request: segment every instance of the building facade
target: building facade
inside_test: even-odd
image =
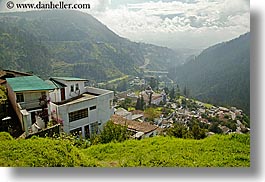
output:
[[[26,132],[26,135],[28,135],[30,131],[38,128],[40,129],[44,128],[47,123],[49,119],[50,110],[48,102],[48,97],[49,90],[53,90],[55,88],[49,84],[45,82],[40,78],[36,76],[20,76],[22,77],[6,78],[7,83],[8,95],[10,102],[13,108],[17,115],[22,127],[22,130]]]
[[[64,77],[52,77],[49,81],[57,89],[50,91],[49,95],[51,100],[50,104],[51,110],[51,118],[62,124],[63,132],[77,134],[83,137],[90,137],[94,134],[98,133],[102,128],[105,123],[109,120],[111,116],[114,112],[113,102],[114,96],[114,92],[112,91],[90,87],[86,87],[84,83],[88,80],[78,78]]]

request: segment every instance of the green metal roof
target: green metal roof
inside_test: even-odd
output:
[[[53,90],[55,87],[47,83],[40,78],[36,76],[23,76],[21,77],[9,78],[5,79],[7,80],[7,82],[13,90],[14,92],[25,91],[30,91],[47,90]]]
[[[61,83],[60,82],[53,79],[53,78],[49,78],[51,79],[44,81],[52,85],[56,88],[60,88],[59,89],[67,87],[65,84]]]
[[[53,79],[58,79],[68,81],[89,81],[86,79],[79,78],[73,77],[50,77]]]

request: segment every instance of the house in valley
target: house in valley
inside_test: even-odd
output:
[[[131,120],[132,120],[132,113],[123,108],[118,108],[117,110],[116,108],[114,114],[121,116],[126,119]]]
[[[50,112],[48,96],[49,91],[53,90],[54,88],[53,86],[47,83],[38,77],[33,75],[34,76],[22,76],[11,78],[6,78],[6,85],[8,92],[8,97],[11,104],[18,117],[22,127],[22,130],[26,132],[26,136],[32,131],[44,128],[48,121]]]
[[[119,125],[126,126],[128,131],[129,131],[133,134],[130,136],[135,139],[140,139],[149,137],[156,136],[159,132],[158,126],[151,124],[148,122],[141,122],[129,120],[121,116],[115,115],[114,114],[111,118],[111,121],[115,124]]]
[[[112,91],[90,87],[85,86],[85,84],[88,80],[79,78],[67,77],[52,77],[47,81],[56,88],[48,93],[51,100],[50,104],[51,110],[51,118],[62,124],[63,132],[70,133],[77,133],[85,137],[89,137],[93,134],[97,133],[110,118],[114,113],[113,101],[114,97],[114,92]]]
[[[142,91],[140,94],[143,98],[146,104],[149,105],[150,103],[155,105],[159,105],[161,103],[166,103],[167,97],[166,98],[166,94],[163,90],[161,93],[158,93],[154,92],[150,86],[149,86],[144,90],[146,91]]]

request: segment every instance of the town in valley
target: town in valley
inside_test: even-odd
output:
[[[241,109],[231,106],[227,107],[214,105],[197,100],[189,97],[189,88],[181,88],[176,84],[167,83],[161,76],[134,77],[124,80],[117,80],[111,83],[118,83],[117,90],[107,89],[103,87],[110,87],[109,83],[103,84],[97,84],[97,87],[93,86],[87,79],[72,77],[51,77],[45,81],[34,74],[8,70],[1,70],[1,131],[10,132],[11,135],[17,138],[27,138],[34,135],[45,136],[51,132],[71,134],[75,135],[88,141],[92,136],[101,132],[108,121],[112,121],[116,125],[125,126],[130,133],[130,139],[139,139],[161,135],[171,135],[182,138],[188,138],[201,139],[215,134],[248,133],[250,130],[250,124],[248,116]]]

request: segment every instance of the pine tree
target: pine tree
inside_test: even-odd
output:
[[[173,101],[175,98],[175,91],[174,86],[170,91],[169,95],[170,99],[170,101]]]
[[[179,99],[180,95],[180,89],[178,83],[177,85],[176,94],[176,98]]]
[[[141,110],[141,100],[139,96],[137,99],[137,100],[135,108],[137,110]]]

